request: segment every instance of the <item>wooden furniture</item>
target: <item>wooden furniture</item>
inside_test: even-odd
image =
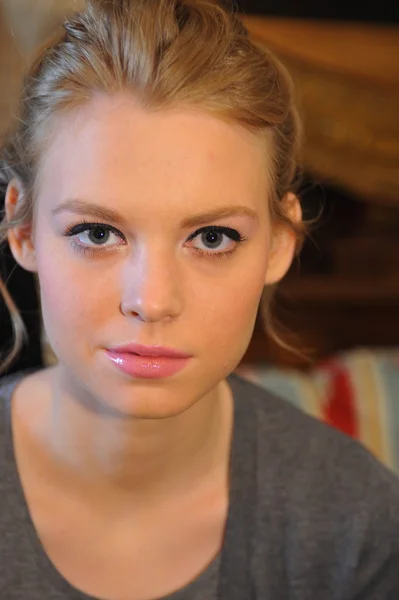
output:
[[[336,182],[365,200],[381,203],[399,203],[399,27],[389,26],[257,17],[246,17],[245,22],[252,34],[254,40],[265,45],[284,61],[294,79],[305,127],[306,137],[302,159],[303,168],[318,177]]]
[[[301,158],[302,168],[316,179],[336,188],[327,221],[313,235],[323,256],[328,257],[329,267],[315,273],[307,269],[306,258],[301,261],[301,273],[294,267],[281,285],[277,311],[286,326],[297,333],[303,345],[312,350],[311,355],[318,360],[335,351],[358,345],[376,346],[399,345],[399,147],[399,28],[390,26],[246,16],[244,20],[256,42],[271,49],[288,68],[294,80],[305,129],[305,141]],[[259,324],[246,357],[247,361],[271,360],[282,365],[308,366],[306,361],[266,341]],[[320,200],[331,192],[320,192]]]

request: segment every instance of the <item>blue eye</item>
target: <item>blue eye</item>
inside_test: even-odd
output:
[[[78,253],[85,254],[92,254],[113,249],[127,243],[125,236],[117,229],[111,225],[100,223],[95,223],[83,222],[68,228],[65,233],[66,236],[73,238],[73,247]],[[188,237],[188,241],[199,239],[203,247],[193,246],[194,249],[200,256],[219,259],[227,258],[235,252],[239,243],[244,242],[247,238],[243,236],[236,230],[228,227],[220,226],[207,226],[196,231]]]
[[[75,233],[75,237],[83,244],[87,245],[91,244],[99,246],[105,246],[111,239],[112,241],[112,236],[119,238],[116,234],[108,228],[104,226],[96,226],[76,234]]]
[[[205,249],[199,248],[195,248],[200,254],[209,256],[211,258],[226,258],[236,250],[238,244],[243,242],[247,239],[236,230],[231,228],[220,226],[208,226],[196,231],[189,237],[189,241],[198,237],[205,246]]]
[[[122,233],[118,230],[110,225],[99,223],[92,223],[84,222],[68,228],[65,234],[68,237],[74,238],[73,245],[74,249],[81,253],[107,250],[125,244],[126,240]]]

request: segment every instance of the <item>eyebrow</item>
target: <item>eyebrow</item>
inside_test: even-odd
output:
[[[65,211],[83,215],[89,215],[105,221],[109,221],[118,224],[126,226],[128,221],[116,211],[112,209],[102,207],[96,204],[76,199],[70,199],[62,203],[53,210],[51,214],[56,215]],[[218,208],[198,215],[194,215],[186,218],[181,222],[181,228],[188,228],[202,225],[216,219],[225,218],[233,216],[246,216],[258,221],[260,220],[256,211],[248,207],[239,205],[231,205]]]

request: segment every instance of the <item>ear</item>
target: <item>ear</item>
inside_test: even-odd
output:
[[[271,285],[280,281],[285,275],[291,266],[295,253],[297,240],[295,232],[290,228],[288,224],[282,223],[272,226],[272,240],[271,251],[265,281],[265,285]],[[285,212],[292,223],[300,223],[302,219],[302,212],[299,199],[294,193],[289,193],[281,200],[286,206]]]
[[[8,242],[12,253],[17,263],[27,271],[37,272],[36,257],[32,234],[32,223],[15,226],[9,229],[8,234]],[[14,218],[18,207],[24,198],[24,194],[22,186],[15,178],[9,184],[7,188],[5,200],[5,209],[6,219],[9,223]]]

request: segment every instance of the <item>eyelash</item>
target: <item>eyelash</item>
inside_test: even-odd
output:
[[[237,243],[233,250],[221,252],[209,252],[196,248],[193,249],[201,256],[212,259],[219,260],[228,259],[237,250],[238,244],[245,242],[248,238],[240,234],[237,230],[222,226],[217,226],[213,225],[200,228],[189,236],[188,241],[194,239],[203,233],[213,232],[225,235]],[[126,239],[119,230],[110,225],[102,223],[84,221],[77,225],[69,227],[65,230],[64,236],[72,238],[83,232],[91,231],[96,228],[100,228],[113,233],[126,242]],[[106,252],[110,250],[110,247],[93,247],[85,246],[80,243],[73,240],[72,245],[73,249],[79,254],[92,256],[101,252]]]

